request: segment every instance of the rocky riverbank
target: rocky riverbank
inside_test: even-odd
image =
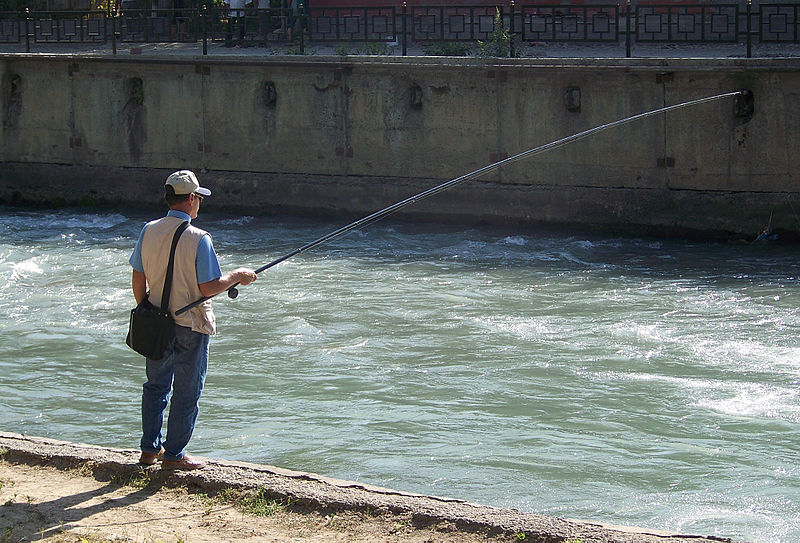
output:
[[[660,532],[541,516],[464,502],[460,500],[412,494],[275,467],[208,459],[207,469],[194,472],[163,472],[156,468],[143,468],[137,464],[138,452],[70,443],[0,432],[0,541],[98,542],[103,541],[347,541],[458,542],[505,541],[591,543],[681,543],[730,540],[711,537]]]

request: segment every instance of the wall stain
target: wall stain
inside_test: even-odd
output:
[[[5,73],[3,79],[3,126],[10,129],[17,128],[22,108],[22,79],[18,74],[10,73]]]
[[[137,161],[141,159],[143,152],[144,143],[146,142],[146,107],[144,104],[144,89],[143,80],[138,77],[133,77],[126,80],[125,85],[125,94],[128,99],[122,111],[124,127],[126,132],[129,150],[132,157]]]

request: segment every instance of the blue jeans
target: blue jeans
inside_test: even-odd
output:
[[[198,402],[201,395],[207,370],[208,360],[209,335],[193,331],[189,328],[176,325],[176,338],[172,351],[164,359],[156,360],[146,359],[146,369],[147,381],[143,386],[142,403],[142,424],[143,434],[141,442],[141,450],[147,452],[158,452],[163,445],[165,451],[164,458],[168,460],[180,460],[186,455],[185,448],[192,436],[198,413]],[[170,395],[172,395],[167,425],[167,437],[162,442],[162,429],[164,414]]]

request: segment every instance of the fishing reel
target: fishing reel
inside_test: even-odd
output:
[[[238,289],[234,287],[230,287],[227,291],[228,295],[229,298],[234,299],[238,297],[239,293]]]

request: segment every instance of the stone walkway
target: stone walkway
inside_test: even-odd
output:
[[[631,58],[746,58],[747,49],[745,43],[733,44],[634,44]],[[541,42],[524,45],[519,52],[520,58],[626,58],[625,44]],[[203,42],[199,41],[195,43],[152,43],[148,44],[116,43],[116,55],[170,55],[203,56]],[[223,43],[208,41],[207,54],[215,57],[224,56],[271,57],[278,55],[288,55],[297,56],[297,46],[290,44],[275,44],[267,48],[262,46],[242,47],[225,47]],[[33,43],[30,44],[30,54],[114,55],[113,44],[81,44]],[[363,55],[368,49],[361,43],[334,44],[328,43],[314,43],[305,45],[304,56],[330,56]],[[752,58],[767,58],[800,57],[800,44],[755,44],[752,49]],[[26,53],[26,43],[16,44],[0,44],[0,53]],[[408,47],[407,56],[431,56],[433,49],[424,50],[414,43]],[[402,56],[402,50],[400,45],[387,44],[388,56]]]

